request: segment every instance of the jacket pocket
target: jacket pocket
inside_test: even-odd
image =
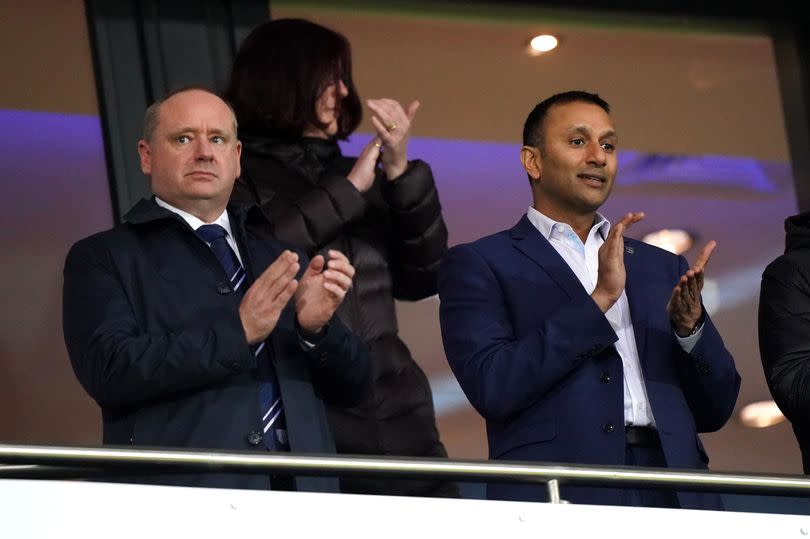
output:
[[[549,441],[555,438],[557,434],[556,427],[556,421],[554,417],[549,417],[538,420],[526,420],[509,425],[495,435],[491,445],[491,458],[495,459],[500,457],[506,453],[527,445]]]

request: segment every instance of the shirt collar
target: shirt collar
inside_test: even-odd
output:
[[[546,239],[550,239],[555,225],[565,223],[560,223],[552,219],[530,206],[527,212],[527,217],[529,220]],[[596,212],[594,223],[589,233],[589,237],[593,236],[598,232],[603,239],[607,238],[611,225],[609,221],[600,213]]]
[[[185,220],[193,230],[197,230],[201,225],[208,224],[195,216],[168,203],[156,196],[155,197],[155,202],[160,206],[177,214]],[[217,219],[209,224],[217,224],[223,227],[229,236],[233,237],[232,231],[228,214],[227,208]]]

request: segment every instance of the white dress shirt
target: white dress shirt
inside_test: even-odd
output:
[[[155,200],[158,205],[177,214],[185,220],[195,232],[200,226],[207,224],[217,224],[223,227],[227,233],[226,240],[231,248],[234,252],[243,268],[244,268],[244,263],[233,236],[228,214],[226,209],[213,223],[205,223],[197,217],[185,211],[175,207],[156,196]]]
[[[602,215],[597,213],[595,221],[584,244],[570,225],[552,220],[531,206],[527,213],[528,219],[549,242],[572,270],[588,294],[592,293],[596,285],[598,274],[598,251],[608,234],[611,225]],[[618,337],[615,347],[622,360],[624,376],[624,416],[626,425],[645,426],[655,426],[655,421],[650,407],[642,372],[626,292],[622,291],[620,298],[604,314]],[[675,336],[685,351],[690,352],[703,332],[701,327],[695,334],[685,338]]]

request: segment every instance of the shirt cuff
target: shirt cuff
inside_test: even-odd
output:
[[[686,337],[681,337],[676,334],[673,329],[673,334],[676,338],[679,344],[683,349],[686,353],[690,353],[696,345],[700,338],[702,334],[704,328],[704,324],[702,321],[699,326],[693,333]]]
[[[313,333],[305,330],[299,326],[296,319],[296,326],[299,345],[306,352],[311,351],[323,342],[327,334],[329,324],[325,325],[318,333]]]

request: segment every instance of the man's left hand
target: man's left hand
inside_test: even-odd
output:
[[[315,256],[310,262],[302,277],[294,296],[295,306],[299,325],[303,330],[314,334],[319,333],[328,322],[344,298],[347,291],[351,287],[355,269],[344,254],[336,250],[328,250],[329,259],[327,263],[322,255]]]
[[[695,328],[702,315],[701,292],[703,287],[705,268],[716,246],[716,242],[712,240],[707,243],[701,251],[696,262],[680,279],[678,283],[674,288],[671,297],[667,304],[667,310],[673,328],[678,336],[683,337],[689,336]]]

